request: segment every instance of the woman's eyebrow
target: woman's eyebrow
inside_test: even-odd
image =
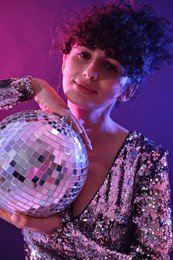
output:
[[[118,61],[112,57],[108,55],[105,55],[104,58],[108,60],[110,62],[117,66],[122,67],[120,63]]]

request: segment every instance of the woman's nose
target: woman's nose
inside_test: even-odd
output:
[[[84,69],[86,70],[83,71],[83,75],[84,75],[86,79],[95,80],[98,78],[98,73],[90,66]]]

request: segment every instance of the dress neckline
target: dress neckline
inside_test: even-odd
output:
[[[92,202],[97,195],[107,179],[111,173],[111,170],[116,161],[119,156],[119,155],[124,148],[125,146],[128,142],[132,134],[136,133],[134,132],[129,131],[129,132],[124,141],[120,147],[116,155],[115,156],[115,157],[107,174],[102,183],[94,195],[86,206],[81,212],[81,213],[76,216],[75,217],[73,213],[73,209],[72,205],[73,205],[72,203],[70,206],[71,217],[74,219],[79,219],[80,217]]]

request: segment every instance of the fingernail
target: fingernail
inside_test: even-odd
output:
[[[11,220],[15,223],[18,223],[20,219],[21,218],[17,215],[12,214],[14,215],[11,216]]]
[[[77,133],[82,134],[83,133],[82,129],[78,127],[76,131]]]
[[[91,150],[93,150],[93,148],[91,144],[91,143],[86,144],[86,146]]]
[[[91,144],[89,144],[90,151],[91,150],[93,150],[93,148]]]

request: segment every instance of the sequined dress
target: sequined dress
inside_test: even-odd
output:
[[[70,205],[63,213],[63,229],[49,236],[41,233],[23,230],[25,244],[26,260],[59,260],[63,259],[76,260],[80,259],[89,260],[93,260],[97,259],[102,260],[137,260],[146,259],[165,260],[170,259],[169,254],[172,247],[172,230],[170,200],[170,190],[168,174],[167,157],[167,153],[163,148],[136,132],[131,132],[120,149],[103,183],[95,195],[82,213],[78,217],[74,217]],[[0,81],[0,109],[12,107],[19,102],[32,99],[33,92],[31,86],[30,77],[19,79],[12,79]]]
[[[169,259],[169,252],[172,245],[171,217],[170,202],[170,191],[168,179],[167,152],[161,147],[157,145],[140,134],[133,132],[128,136],[115,159],[112,166],[99,190],[85,209],[78,217],[73,217],[71,207],[67,208],[64,213],[65,220],[65,224],[62,232],[55,233],[51,236],[47,236],[39,233],[25,230],[23,232],[25,243],[26,259],[35,260],[42,259],[46,260],[63,259],[69,259],[73,260],[82,259],[92,260],[97,259],[116,259],[120,260],[127,259],[157,259]]]

